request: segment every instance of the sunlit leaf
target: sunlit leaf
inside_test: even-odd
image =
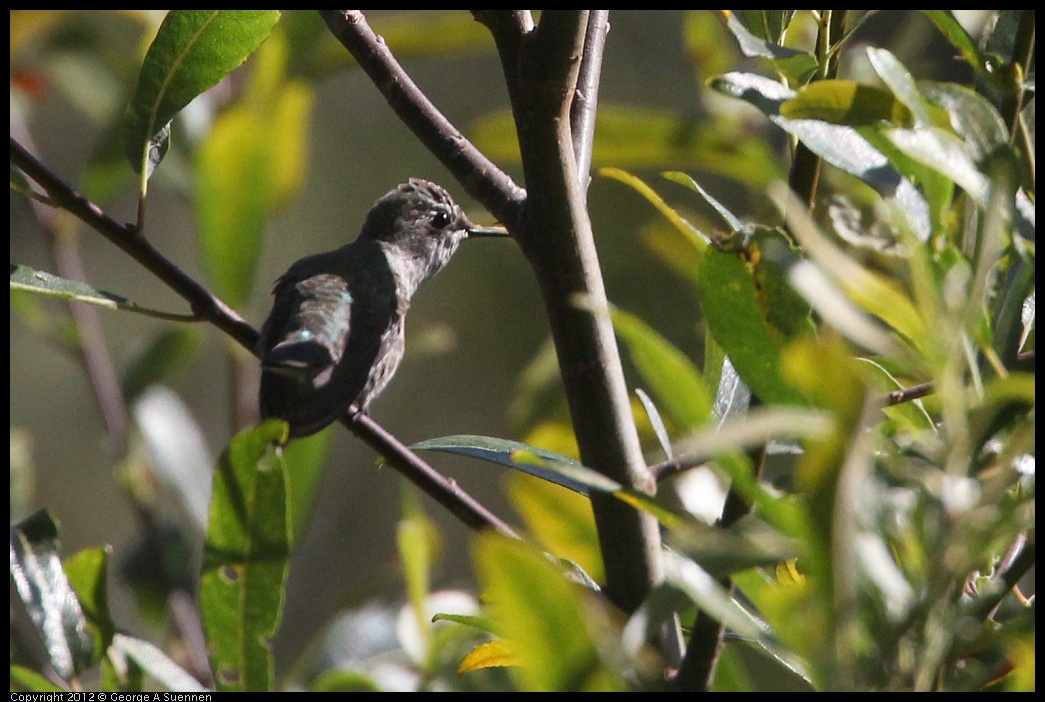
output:
[[[600,618],[592,603],[585,603],[584,591],[566,579],[558,569],[539,552],[520,541],[484,532],[475,540],[474,557],[484,598],[491,616],[516,655],[517,665],[511,669],[522,691],[588,691],[621,689],[621,681],[600,659],[594,628]]]
[[[913,121],[910,111],[889,93],[872,86],[848,80],[824,80],[812,83],[799,89],[796,96],[784,102],[780,107],[780,115],[789,119],[815,119],[839,125],[857,126],[873,124],[883,121],[902,126],[909,126]]]
[[[65,574],[58,553],[58,525],[48,512],[40,511],[12,527],[10,543],[11,578],[14,589],[42,638],[49,662],[62,679],[71,680],[92,664],[94,656],[94,641],[87,628],[87,622],[78,599]]]
[[[113,638],[113,645],[117,650],[130,658],[147,673],[150,679],[154,680],[168,690],[179,693],[208,692],[207,688],[202,685],[188,672],[159,648],[150,642],[118,632]]]
[[[124,141],[127,156],[135,171],[147,177],[163,158],[169,143],[169,124],[175,114],[206,89],[211,87],[244,61],[267,37],[280,16],[276,10],[172,10],[164,20],[144,59],[137,87],[124,118]]]
[[[806,52],[790,48],[755,35],[737,19],[733,13],[727,13],[727,25],[737,39],[739,45],[745,56],[769,59],[773,66],[796,81],[802,82],[817,68],[818,64],[816,57]]]
[[[519,661],[518,657],[514,654],[511,642],[503,639],[499,639],[494,641],[486,642],[477,646],[468,653],[461,661],[458,668],[458,673],[462,674],[492,667],[500,667],[517,665]]]

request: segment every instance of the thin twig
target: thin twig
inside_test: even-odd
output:
[[[593,10],[589,14],[576,90],[571,108],[571,125],[578,176],[582,179],[582,186],[586,191],[590,178],[590,174],[600,81],[604,48],[609,27],[609,10]]]
[[[517,227],[525,192],[503,171],[478,150],[434,105],[402,68],[382,39],[374,33],[360,11],[347,10],[319,10],[332,33],[352,55],[386,99],[394,112],[417,137],[450,171],[466,191],[485,207],[511,231]]]

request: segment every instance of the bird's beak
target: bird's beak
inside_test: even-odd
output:
[[[467,229],[468,238],[491,237],[511,237],[510,233],[503,227],[484,227],[472,226]]]

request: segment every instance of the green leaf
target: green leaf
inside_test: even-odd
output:
[[[816,57],[806,52],[790,48],[755,35],[737,19],[733,13],[727,13],[727,26],[736,38],[744,56],[768,59],[774,67],[797,82],[803,82],[819,65]]]
[[[406,515],[397,525],[396,534],[397,549],[407,592],[407,601],[413,613],[419,645],[413,660],[422,661],[427,659],[431,628],[431,623],[426,615],[426,600],[430,591],[431,571],[438,547],[438,533],[434,525],[425,515],[416,502],[416,496],[408,493],[404,498]],[[405,643],[401,632],[400,638],[406,650],[411,650]]]
[[[595,636],[599,623],[598,610],[585,602],[584,590],[567,580],[556,566],[540,552],[523,542],[483,532],[476,538],[474,552],[476,568],[490,616],[508,641],[519,664],[511,668],[521,691],[589,691],[622,689],[622,681],[600,659]]]
[[[628,185],[649,201],[662,215],[693,243],[696,250],[702,253],[710,241],[709,237],[691,224],[674,209],[667,204],[659,195],[640,179],[622,170],[615,168],[603,168],[598,171],[599,176],[608,177]]]
[[[898,149],[911,158],[943,174],[960,186],[980,205],[985,204],[989,184],[987,178],[978,168],[963,142],[948,131],[934,127],[925,128],[885,130],[885,135]]]
[[[703,425],[711,418],[712,403],[710,392],[704,383],[697,368],[685,355],[636,316],[617,309],[611,309],[610,314],[615,330],[625,345],[629,356],[649,389],[657,399],[661,408],[681,431],[687,431]]]
[[[824,80],[814,82],[799,89],[796,96],[782,103],[779,114],[788,119],[815,119],[838,125],[858,126],[874,124],[884,121],[901,126],[909,126],[914,122],[911,112],[891,94],[875,87],[849,80]]]
[[[972,37],[968,33],[955,18],[952,10],[922,10],[927,16],[980,77],[982,79],[991,79],[986,63],[978,48],[976,40]]]
[[[913,433],[920,431],[936,431],[935,425],[920,399],[883,408],[883,412],[901,427],[904,431]],[[867,386],[875,389],[883,394],[903,389],[903,384],[886,368],[880,363],[872,359],[866,358],[856,358],[855,360],[866,365],[867,372],[864,376]]]
[[[330,450],[334,434],[333,430],[329,429],[313,435],[294,440],[282,449],[283,458],[287,468],[287,484],[290,516],[292,520],[291,538],[294,545],[302,537],[313,513],[317,495],[322,483],[323,472]]]
[[[986,98],[969,88],[951,83],[922,81],[918,84],[924,96],[947,113],[951,127],[957,136],[961,138],[972,159],[980,166],[984,166],[989,158],[999,153],[1008,151],[1008,133],[1005,123],[995,108]]]
[[[858,178],[873,188],[888,201],[895,202],[907,218],[908,225],[921,241],[927,240],[931,231],[930,212],[925,199],[910,180],[900,174],[885,155],[852,127],[832,124],[823,121],[802,119],[791,120],[781,114],[782,103],[795,97],[795,92],[775,81],[758,75],[743,73],[730,73],[713,80],[710,84],[718,91],[745,100],[759,109],[777,125],[803,142],[809,149],[832,165]]]
[[[200,602],[218,690],[264,691],[271,689],[273,676],[271,641],[278,628],[284,601],[284,587],[288,569],[289,545],[285,464],[275,444],[286,441],[287,426],[284,422],[268,421],[235,437],[222,455],[214,475],[213,494],[205,542],[200,591]]]
[[[10,288],[68,300],[72,300],[114,309],[120,309],[163,319],[178,321],[193,321],[197,318],[192,315],[181,315],[159,311],[137,305],[118,295],[96,289],[86,284],[64,278],[42,271],[38,271],[19,264],[11,264]]]
[[[352,671],[331,669],[325,671],[316,678],[309,691],[320,692],[379,692],[383,691],[380,685],[371,676]]]
[[[764,639],[769,635],[768,628],[748,613],[732,599],[727,589],[715,578],[695,562],[675,554],[666,553],[664,581],[681,591],[704,612],[727,627],[737,635],[750,639]]]
[[[11,693],[18,692],[59,693],[64,694],[68,692],[62,687],[52,682],[45,677],[36,672],[18,665],[12,664],[9,669],[10,681],[10,688]],[[42,697],[38,699],[48,699]]]
[[[797,541],[784,536],[760,519],[749,515],[724,529],[697,521],[689,522],[684,526],[671,531],[668,537],[671,547],[688,557],[717,579],[754,567],[770,566],[798,557],[800,549]]]
[[[782,379],[779,367],[779,349],[751,271],[742,257],[712,248],[707,251],[701,264],[699,285],[702,309],[710,331],[729,357],[739,376],[765,404],[803,404],[801,397]]]
[[[786,214],[790,230],[799,242],[809,259],[800,263],[788,263],[781,259],[792,256],[789,251],[779,256],[772,255],[781,267],[792,266],[788,275],[792,282],[813,306],[823,313],[829,303],[841,308],[842,300],[831,300],[838,295],[830,291],[833,285],[826,284],[820,288],[809,287],[820,276],[832,279],[856,305],[878,317],[916,344],[925,344],[929,332],[920,312],[903,290],[892,280],[863,266],[829,241],[786,189],[782,187],[774,195],[778,200],[778,207]],[[872,349],[883,344],[888,345],[887,341],[868,341],[881,335],[874,323],[867,319],[868,334],[860,341]],[[844,314],[844,310],[839,309],[837,314]],[[836,317],[831,321],[838,322],[840,318]],[[855,336],[849,327],[850,336]],[[818,271],[811,269],[815,265]]]
[[[169,125],[175,114],[205,90],[213,86],[244,61],[266,39],[281,14],[274,10],[171,10],[164,20],[144,59],[136,90],[124,117],[124,143],[127,156],[136,172],[147,178],[162,159],[168,147]]]
[[[663,505],[654,498],[626,487],[566,456],[515,441],[492,437],[469,435],[460,435],[428,439],[409,446],[415,450],[434,450],[474,457],[516,469],[585,495],[596,493],[612,496],[634,507],[651,513],[664,525],[670,527],[686,517]]]
[[[796,10],[737,10],[733,11],[720,11],[724,14],[731,12],[741,18],[744,26],[748,29],[750,33],[763,40],[773,42],[778,42],[782,39],[794,16]]]
[[[702,187],[688,174],[677,171],[661,173],[667,179],[683,185],[699,194],[707,203],[713,207],[732,232],[740,231],[743,227],[743,222]]]
[[[868,47],[867,54],[869,61],[876,72],[900,102],[908,108],[919,126],[934,126],[936,122],[931,107],[919,89],[913,77],[904,65],[891,53],[887,50],[875,47]]]
[[[111,547],[97,547],[83,550],[66,559],[62,564],[71,585],[76,593],[90,628],[97,632],[96,649],[99,653],[108,649],[115,631],[115,626],[109,611],[107,589],[108,563]]]
[[[521,473],[517,473],[508,478],[507,491],[513,506],[522,519],[528,531],[545,550],[573,563],[594,581],[604,583],[605,575],[596,527],[590,500],[576,492],[551,485],[547,482]]]
[[[636,388],[635,393],[643,407],[655,436],[661,449],[669,460],[672,456],[672,450],[670,440],[670,436],[664,421],[656,405],[646,392],[640,388]]]
[[[424,440],[409,446],[414,450],[433,450],[469,456],[511,467],[569,489],[587,496],[593,485],[583,480],[577,480],[561,472],[558,468],[583,468],[582,464],[567,456],[516,441],[476,435],[457,435]]]
[[[10,550],[10,571],[14,588],[42,638],[49,662],[62,679],[71,680],[92,664],[95,655],[93,638],[88,631],[87,622],[77,597],[65,574],[58,553],[58,525],[48,512],[42,510],[11,527]]]

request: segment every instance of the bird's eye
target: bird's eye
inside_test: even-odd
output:
[[[450,225],[452,221],[451,215],[447,212],[439,209],[438,211],[434,212],[432,218],[432,223],[436,228],[443,229]]]

